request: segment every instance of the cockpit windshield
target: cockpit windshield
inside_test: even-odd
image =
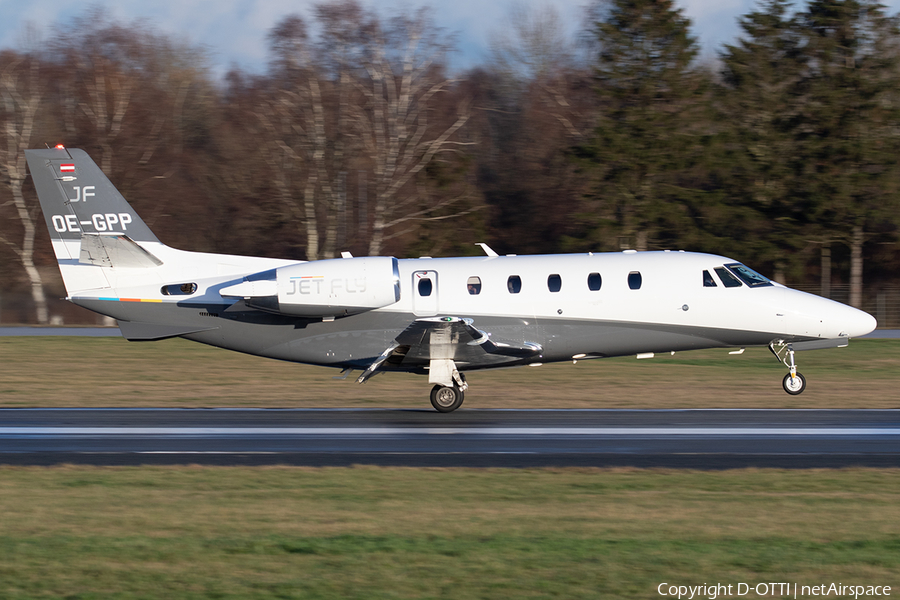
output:
[[[714,270],[717,274],[722,282],[725,288],[732,288],[741,287],[742,285],[740,280],[728,270],[724,267],[715,267]]]
[[[750,288],[756,287],[771,286],[773,285],[770,280],[742,264],[738,263],[733,263],[724,265]]]

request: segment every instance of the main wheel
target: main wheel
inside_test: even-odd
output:
[[[789,373],[783,378],[783,385],[784,389],[788,394],[797,395],[803,392],[806,386],[806,381],[804,376],[798,372],[793,379]]]
[[[464,392],[455,384],[451,387],[447,387],[439,385],[435,385],[431,392],[430,398],[432,406],[439,412],[446,413],[452,412],[462,405],[464,398]]]

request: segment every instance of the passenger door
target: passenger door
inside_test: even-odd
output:
[[[435,316],[438,312],[438,277],[436,271],[415,271],[412,276],[413,292],[413,311],[416,316]]]

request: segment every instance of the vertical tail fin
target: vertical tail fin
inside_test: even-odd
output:
[[[82,234],[121,233],[138,242],[159,242],[157,238],[84,150],[58,148],[26,151],[27,160],[51,237],[54,241],[80,240]]]
[[[70,296],[74,291],[109,287],[109,281],[102,268],[124,267],[128,268],[157,266],[161,262],[138,244],[146,242],[159,244],[159,240],[84,150],[57,147],[50,149],[26,150],[26,157],[50,235],[54,251]]]

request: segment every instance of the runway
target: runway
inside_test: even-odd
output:
[[[0,326],[0,337],[8,337],[12,336],[29,337],[63,336],[68,337],[121,337],[121,333],[118,327],[41,326]],[[859,339],[900,339],[900,329],[877,329]]]
[[[900,467],[900,410],[461,410],[445,415],[427,410],[340,409],[0,409],[0,465],[47,465],[65,463],[108,465],[170,464],[343,466],[352,464],[475,467],[619,466],[715,469],[750,467],[803,468],[857,466]]]

